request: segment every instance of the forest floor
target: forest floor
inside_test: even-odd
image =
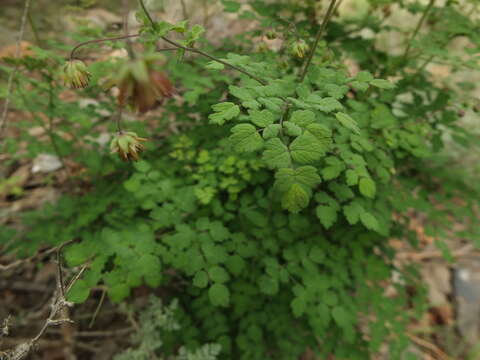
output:
[[[420,240],[419,247],[414,249],[400,239],[391,239],[391,245],[397,250],[396,263],[400,267],[409,264],[417,265],[428,290],[429,309],[422,318],[413,320],[409,328],[409,336],[412,341],[412,350],[426,360],[480,359],[480,252],[470,239],[456,238],[443,239],[447,244],[454,258],[454,262],[447,261],[435,245],[435,239],[425,234],[429,219],[412,209],[409,229],[416,233]],[[38,347],[30,358],[47,360],[64,359],[111,359],[118,350],[129,345],[125,338],[135,330],[136,324],[131,313],[124,308],[104,299],[105,290],[99,286],[86,303],[71,309],[69,314],[63,314],[75,320],[75,324],[63,324],[56,328],[50,328],[38,343]],[[47,249],[26,261],[17,262],[9,255],[3,255],[0,249],[0,287],[0,320],[9,318],[9,335],[0,339],[0,349],[11,348],[36,335],[47,319],[56,285],[57,269],[55,254]],[[55,201],[63,193],[67,192],[65,169],[54,156],[44,155],[30,161],[25,160],[8,167],[2,165],[9,155],[0,153],[0,226],[17,222],[20,214],[26,211],[40,208],[43,204]],[[0,58],[12,55],[21,11],[16,0],[3,0],[0,18]],[[251,25],[218,15],[218,9],[214,8],[192,10],[193,22],[201,22],[207,25],[207,34],[212,40],[223,34],[227,23],[230,32],[240,31]],[[102,1],[103,6],[87,11],[85,18],[100,26],[115,26],[121,23],[121,18],[109,1]],[[53,2],[44,1],[46,7],[41,19],[34,18],[40,39],[43,40],[58,29],[68,25],[69,19],[60,25],[55,19]],[[134,292],[135,305],[142,306],[152,291],[147,288],[141,287]],[[181,7],[169,7],[168,13],[163,13],[164,18],[173,20],[183,16]],[[15,121],[15,117],[24,117],[29,115],[13,109],[9,116],[9,121]],[[432,76],[448,76],[445,69],[432,67]],[[26,39],[31,42],[35,41],[34,33],[28,29]],[[479,351],[471,358],[467,358],[467,353],[473,354],[475,348]]]

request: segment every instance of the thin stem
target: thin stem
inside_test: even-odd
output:
[[[122,132],[122,121],[123,111],[123,107],[119,107],[119,109],[118,114],[116,118],[116,122],[117,132],[120,133]]]
[[[145,4],[144,4],[143,0],[138,0],[140,5],[141,6],[143,11],[147,17],[149,21],[154,29],[156,28],[156,25],[153,19],[150,14],[146,8]]]
[[[422,26],[433,6],[435,2],[435,0],[430,0],[430,1],[420,19],[410,39],[409,40],[403,56],[405,60],[408,56],[412,46],[412,44]]]
[[[244,74],[257,81],[263,85],[269,84],[264,80],[246,71],[241,68],[213,56],[201,50],[194,48],[184,46],[179,43],[175,41],[171,40],[164,36],[162,36],[161,39],[170,44],[178,48],[194,53],[201,55],[213,61],[220,63],[237,71]],[[153,27],[157,26],[154,21],[145,6],[143,0],[138,0],[142,8]]]
[[[55,106],[53,98],[54,98],[53,82],[53,78],[51,74],[48,74],[49,80],[49,88],[48,111],[48,124],[47,132],[54,150],[62,165],[66,172],[68,173],[69,171],[65,163],[64,158],[61,152],[55,139],[53,127],[54,127],[53,120],[54,117],[53,114]]]
[[[244,74],[255,80],[263,85],[269,85],[266,81],[250,73],[241,68],[213,56],[201,50],[194,48],[186,47],[176,42],[165,37],[160,37],[165,41],[170,44],[176,47],[184,50],[201,55],[211,60],[222,64]]]
[[[93,325],[97,317],[104,302],[106,294],[106,289],[103,289],[102,292],[101,297],[93,315],[90,322],[88,326],[88,328],[91,328]]]
[[[62,270],[61,253],[61,249],[58,249],[56,253],[57,267],[57,282],[59,287],[59,291],[60,291],[62,297],[65,297],[65,292],[63,276]]]
[[[9,108],[10,101],[13,88],[13,81],[19,67],[18,63],[9,75],[7,87],[7,91],[6,95],[3,109],[2,114],[0,118],[0,140],[2,139],[2,135],[5,125]],[[31,0],[26,0],[25,3],[24,10],[21,22],[19,34],[16,44],[15,57],[17,60],[20,56],[21,46],[21,42],[24,36],[25,30],[28,14],[30,8]]]
[[[300,82],[303,82],[307,73],[314,55],[319,42],[332,16],[334,12],[335,8],[336,0],[331,0],[329,7],[321,25],[316,35],[314,45],[313,45],[306,61],[306,63],[300,77]]]
[[[183,17],[185,20],[189,18],[189,17],[186,4],[184,0],[179,1],[181,2],[182,10]]]
[[[83,42],[76,45],[71,51],[70,56],[70,60],[74,59],[75,52],[82,46],[94,43],[98,43],[108,41],[113,41],[126,39],[140,36],[140,34],[133,34],[129,35],[125,35],[116,37],[108,38],[96,39]]]
[[[39,45],[41,44],[41,40],[36,26],[31,15],[31,13],[29,10],[27,17],[28,15],[28,21],[33,33],[35,40],[35,42]]]
[[[129,31],[129,26],[128,21],[129,11],[128,0],[123,0],[123,8],[124,12],[123,17],[123,23],[124,35],[128,37]],[[130,59],[135,59],[136,57],[134,52],[130,38],[126,38],[126,48]]]

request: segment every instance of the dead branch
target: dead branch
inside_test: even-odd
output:
[[[66,245],[65,243],[54,249],[57,251],[57,284],[50,307],[50,313],[37,335],[33,338],[23,342],[18,345],[12,350],[3,353],[1,358],[7,360],[22,360],[29,354],[45,333],[49,327],[62,325],[73,322],[69,317],[62,317],[62,313],[68,313],[68,309],[72,307],[73,303],[67,301],[66,296],[76,281],[78,281],[87,268],[88,264],[83,266],[80,270],[70,281],[66,288],[63,280],[61,258],[60,252]]]
[[[5,271],[12,270],[25,264],[33,262],[33,261],[42,259],[54,253],[58,253],[59,250],[61,250],[67,246],[78,241],[78,239],[74,239],[66,242],[56,247],[37,252],[37,253],[29,257],[22,259],[17,260],[9,264],[4,265],[0,264],[0,271]]]
[[[437,346],[436,345],[416,336],[410,333],[407,333],[408,337],[416,344],[421,346],[426,349],[430,350],[434,355],[435,353],[435,358],[441,360],[451,360],[451,358],[446,354]]]

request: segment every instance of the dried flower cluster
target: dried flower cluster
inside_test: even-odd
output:
[[[121,106],[130,105],[137,109],[141,112],[145,112],[152,109],[165,98],[173,96],[175,90],[171,82],[163,72],[155,69],[155,65],[163,58],[158,55],[151,55],[140,58],[123,63],[117,75],[112,77],[110,81],[110,85],[116,85],[119,90],[118,101]]]
[[[144,149],[144,145],[141,143],[148,140],[145,138],[138,137],[135,132],[126,132],[120,131],[115,135],[110,144],[111,152],[113,153],[117,153],[122,160],[126,161],[130,161],[132,160],[136,161],[139,159],[139,155]]]

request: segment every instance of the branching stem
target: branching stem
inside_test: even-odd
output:
[[[222,64],[248,76],[263,85],[269,85],[266,81],[254,75],[243,69],[211,55],[201,50],[195,48],[187,47],[175,41],[171,40],[164,36],[162,36],[161,39],[170,44],[178,48],[194,53],[201,55],[211,60]],[[138,0],[141,7],[148,19],[154,29],[156,28],[156,24],[146,8],[144,4],[143,0]]]

